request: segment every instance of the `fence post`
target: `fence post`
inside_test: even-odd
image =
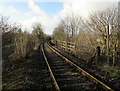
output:
[[[113,51],[114,49],[113,54],[113,67],[115,65],[115,61],[116,55],[116,45],[114,45],[114,47]]]
[[[96,54],[97,58],[96,61],[99,62],[101,51],[100,46],[97,46],[96,50]]]
[[[56,47],[57,45],[57,39],[56,41]]]

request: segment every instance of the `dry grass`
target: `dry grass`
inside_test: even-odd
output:
[[[120,71],[118,67],[117,66],[113,67],[107,64],[103,64],[102,66],[99,66],[100,69],[106,72],[108,72],[111,77],[116,77],[120,78]]]

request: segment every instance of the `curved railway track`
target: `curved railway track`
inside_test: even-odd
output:
[[[48,67],[52,80],[53,84],[54,84],[54,88],[58,91],[63,90],[72,90],[89,91],[115,91],[108,86],[106,85],[105,84],[94,77],[72,62],[61,54],[51,47],[48,43],[44,43],[42,46],[42,50],[44,58]]]

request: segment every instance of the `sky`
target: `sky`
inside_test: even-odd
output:
[[[3,16],[10,17],[10,21],[15,22],[21,25],[23,30],[30,32],[32,31],[32,28],[35,23],[41,23],[41,24],[43,27],[43,31],[47,34],[51,35],[54,29],[60,21],[60,20],[65,18],[66,16],[71,14],[72,11],[75,14],[73,15],[78,15],[85,18],[89,18],[87,17],[93,12],[100,10],[104,10],[108,8],[112,8],[117,7],[117,4],[119,0],[84,0],[0,0],[0,16]]]

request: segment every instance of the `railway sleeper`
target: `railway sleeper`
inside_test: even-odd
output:
[[[68,66],[70,64],[66,63],[60,63],[62,62],[58,63],[53,62],[55,63],[49,62],[49,65],[54,66]]]
[[[80,80],[80,78],[78,77],[71,77],[67,78],[61,78],[57,79],[57,82],[61,81],[65,81],[74,80]]]
[[[57,65],[53,64],[52,64],[50,65],[52,69],[60,69],[65,68],[63,69],[69,68],[67,69],[72,68],[73,68],[70,64],[69,66],[64,64],[65,65],[60,65],[56,64]]]
[[[84,79],[84,81],[81,79],[75,80],[77,79],[73,80],[75,79],[71,80],[70,79],[68,80],[62,80],[57,82],[62,85],[66,84],[69,85],[79,83],[94,83],[91,81],[85,81]]]
[[[61,78],[61,79],[65,78],[69,78],[76,77],[81,78],[81,76],[80,75],[76,75],[70,74],[72,75],[68,74],[70,75],[66,74],[55,74],[55,76],[57,79]]]
[[[74,71],[76,69],[72,68],[70,69],[66,68],[68,69],[62,68],[60,69],[53,69],[52,68],[53,72],[57,73],[57,72],[61,73],[62,72],[68,72],[66,71],[70,72],[68,71]]]
[[[88,91],[90,90],[91,91],[96,91],[94,90],[100,91],[103,91],[103,89],[101,90],[101,88],[100,87],[96,87],[95,84],[94,84],[90,82],[91,83],[81,83],[71,84],[67,85],[69,84],[64,85],[60,85],[61,90],[66,90],[64,89],[69,90],[75,90],[73,91],[77,90]],[[99,88],[99,89],[98,90],[98,88]]]

